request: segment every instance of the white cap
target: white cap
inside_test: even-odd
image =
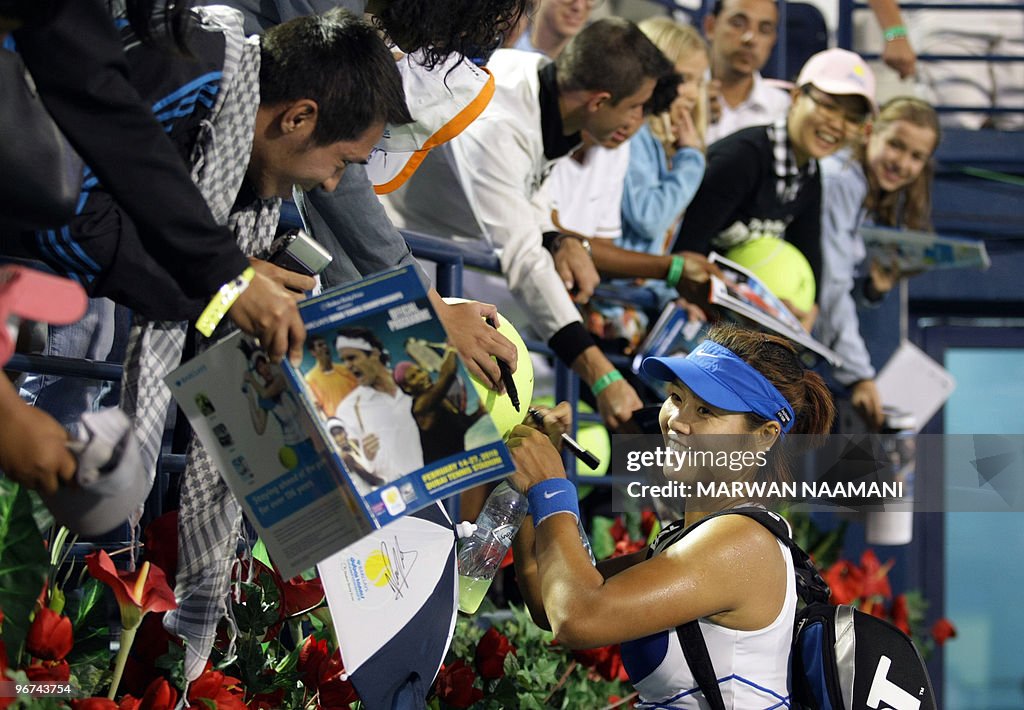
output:
[[[872,113],[877,113],[877,105],[875,99],[875,78],[871,69],[859,55],[849,50],[834,48],[817,53],[806,62],[801,70],[796,83],[799,88],[809,84],[826,93],[839,96],[848,95],[863,96],[868,102]]]
[[[414,119],[414,123],[398,126],[387,124],[383,137],[370,157],[366,169],[377,194],[386,194],[399,188],[416,170],[431,149],[452,139],[481,114],[494,95],[494,78],[488,71],[477,66],[467,59],[460,59],[455,55],[428,71],[421,63],[419,53],[404,56],[398,63],[408,106]]]
[[[129,419],[120,409],[112,408],[95,412],[89,412],[81,416],[81,437],[67,444],[78,457],[77,487],[61,488],[54,496],[41,496],[57,522],[78,535],[97,536],[109,532],[127,520],[143,505],[152,485],[142,462],[141,453]]]

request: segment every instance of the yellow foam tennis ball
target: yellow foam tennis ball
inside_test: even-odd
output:
[[[474,376],[470,376],[474,387],[485,409],[490,413],[499,434],[504,437],[517,425],[523,422],[532,399],[534,386],[534,374],[532,362],[524,341],[514,326],[505,317],[500,317],[499,332],[511,341],[516,347],[518,354],[517,367],[513,375],[521,407],[516,411],[507,393],[499,395]],[[464,303],[467,299],[445,298],[445,302],[450,304]]]
[[[283,467],[289,470],[293,469],[299,464],[298,455],[292,447],[285,445],[280,448],[278,453],[279,461]]]
[[[749,241],[728,251],[725,257],[751,271],[775,296],[789,301],[800,310],[810,310],[815,301],[816,285],[812,268],[806,258],[796,246],[782,239],[766,237]]]

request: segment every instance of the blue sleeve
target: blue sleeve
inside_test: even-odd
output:
[[[631,144],[630,161],[625,181],[622,208],[623,225],[631,231],[633,244],[626,246],[639,250],[635,245],[646,241],[648,253],[662,254],[667,232],[686,208],[699,188],[704,173],[705,163],[703,154],[696,149],[686,148],[675,155],[671,170],[667,169],[664,151],[657,140],[645,126]]]
[[[822,181],[821,240],[822,248],[822,274],[819,281],[818,298],[820,313],[815,326],[816,335],[822,343],[834,350],[843,358],[843,365],[833,373],[841,384],[850,385],[858,381],[873,378],[875,374],[866,345],[859,331],[859,322],[853,292],[857,255],[861,250],[855,249],[854,242],[858,239],[857,230],[861,221],[865,191],[855,167],[847,163],[836,167],[837,163],[827,165],[823,160]]]

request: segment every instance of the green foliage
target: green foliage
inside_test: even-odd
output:
[[[8,479],[0,479],[0,608],[4,613],[2,632],[4,642],[13,666],[20,655],[22,646],[28,630],[35,602],[41,590],[49,568],[49,559],[33,515],[32,504],[27,491]]]

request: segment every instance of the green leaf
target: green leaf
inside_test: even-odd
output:
[[[15,661],[19,658],[22,646],[29,627],[29,618],[49,569],[49,558],[32,514],[32,506],[27,492],[9,479],[0,479],[0,606],[5,616],[2,632],[10,660]]]
[[[591,525],[591,541],[592,549],[596,558],[600,560],[610,557],[615,548],[615,543],[611,535],[610,530],[614,523],[614,520],[603,516],[594,516]]]

